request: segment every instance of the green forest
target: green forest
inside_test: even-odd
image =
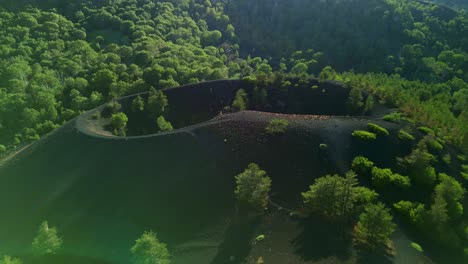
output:
[[[252,93],[240,88],[224,113],[268,109],[267,92],[270,87],[280,87],[278,93],[287,94],[286,89],[306,87],[313,80],[339,83],[349,91],[347,116],[369,115],[377,104],[395,111],[384,116],[383,120],[392,124],[409,124],[392,132],[376,123],[368,122],[367,129],[356,129],[350,136],[359,143],[367,144],[394,136],[401,143],[408,147],[409,152],[395,160],[396,168],[381,168],[373,157],[355,156],[344,175],[328,174],[316,179],[298,195],[307,215],[318,215],[339,227],[339,234],[350,232],[356,244],[372,252],[386,244],[396,228],[394,217],[419,236],[463,259],[468,260],[468,223],[465,194],[468,183],[468,24],[467,2],[462,0],[419,1],[415,0],[331,0],[316,1],[294,0],[53,0],[3,0],[0,4],[0,158],[12,155],[91,109],[105,105],[92,119],[108,118],[107,131],[116,136],[128,136],[128,125],[137,113],[144,113],[154,128],[141,128],[146,132],[170,132],[179,128],[166,114],[171,105],[163,91],[168,88],[214,80],[242,80],[254,87]],[[236,189],[232,191],[241,208],[261,213],[270,204],[270,188],[276,184],[259,165],[252,163],[235,177]],[[129,249],[136,263],[170,263],[170,252],[153,231],[146,231]],[[67,244],[44,221],[32,246],[41,255],[53,254]],[[264,130],[268,139],[279,139],[290,129],[291,121],[278,117],[270,120]],[[124,96],[148,92],[133,98],[126,113],[116,100]],[[327,153],[328,145],[323,141],[318,146],[320,153]],[[6,256],[0,263],[21,263],[16,259]],[[157,257],[161,262],[150,262]],[[265,238],[257,237],[258,243]]]
[[[272,8],[273,1],[241,1],[196,1],[67,1],[66,5],[61,1],[6,1],[0,15],[2,28],[0,52],[1,65],[0,74],[0,144],[6,149],[37,139],[84,111],[120,96],[145,91],[152,87],[158,89],[207,80],[229,78],[244,78],[258,74],[269,76],[274,72],[298,76],[318,76],[325,67],[322,78],[339,80],[360,87],[377,95],[423,124],[434,128],[443,137],[460,145],[467,130],[468,88],[466,83],[468,63],[467,54],[468,41],[467,16],[464,10],[457,11],[441,6],[413,1],[314,1],[288,5],[289,1],[278,1],[278,5]],[[288,30],[302,24],[301,31]],[[362,9],[371,10],[362,16]],[[335,14],[332,19],[327,13]]]

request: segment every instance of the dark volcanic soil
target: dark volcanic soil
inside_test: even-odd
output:
[[[306,225],[302,220],[289,216],[289,209],[301,207],[300,194],[318,177],[332,173],[342,173],[348,170],[353,156],[360,155],[374,157],[373,162],[382,167],[393,167],[396,155],[407,154],[411,146],[401,144],[396,135],[398,130],[404,125],[381,121],[377,118],[312,115],[288,115],[250,111],[219,116],[209,121],[167,133],[125,138],[109,135],[90,125],[87,120],[91,112],[69,123],[15,156],[0,166],[0,238],[0,251],[13,255],[27,255],[33,238],[41,221],[47,219],[51,225],[56,226],[64,241],[63,255],[84,256],[114,263],[129,263],[129,250],[137,237],[147,230],[157,231],[159,239],[167,243],[176,264],[199,264],[254,263],[261,255],[266,263],[341,263],[356,261],[350,249],[350,241],[342,241],[317,220],[311,225]],[[234,200],[234,176],[241,173],[250,162],[258,163],[272,179],[272,202],[287,209],[279,211],[277,207],[271,207],[264,218],[245,218],[240,216]],[[351,136],[352,131],[365,128],[370,121],[386,127],[392,135],[372,142],[360,142]],[[265,128],[271,118],[284,118],[290,122],[285,134],[273,135],[265,134]],[[419,253],[401,251],[395,258],[396,263],[419,263]],[[258,234],[265,234],[265,240],[255,245],[253,241]],[[407,239],[400,239],[401,249],[410,243]],[[318,148],[321,143],[329,145],[326,150]],[[359,179],[365,184],[367,179]]]

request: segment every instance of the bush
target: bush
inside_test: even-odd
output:
[[[157,235],[153,232],[144,232],[135,242],[134,246],[130,250],[132,254],[132,262],[136,264],[148,264],[152,263],[165,264],[170,264],[170,255],[166,245],[158,240]]]
[[[393,122],[397,122],[401,121],[402,117],[400,113],[396,112],[395,112],[388,114],[383,117],[383,120]]]
[[[461,165],[462,172],[463,171],[468,173],[468,165]]]
[[[373,167],[372,170],[372,183],[376,186],[381,188],[391,184],[396,186],[400,188],[409,188],[411,185],[409,177],[394,173],[389,169],[388,168],[382,169],[377,167]]]
[[[427,127],[422,126],[417,128],[420,132],[425,134],[428,135],[433,135],[435,134],[433,130]]]
[[[466,180],[468,181],[468,173],[462,172],[461,171],[461,176]]]
[[[381,136],[388,136],[389,134],[388,130],[376,124],[372,123],[368,123],[367,126],[369,131]]]
[[[371,171],[374,166],[374,163],[366,158],[367,157],[360,156],[358,156],[354,158],[352,162],[351,169],[357,173],[359,175],[369,175]]]
[[[431,138],[426,141],[426,144],[429,149],[430,150],[437,153],[441,152],[443,149],[443,145],[436,140],[432,138]]]
[[[280,134],[285,133],[289,124],[287,120],[281,119],[271,119],[269,123],[265,129],[268,134]]]
[[[166,121],[164,117],[163,116],[159,116],[156,121],[157,121],[157,125],[160,131],[165,132],[174,130],[170,122]]]
[[[3,145],[0,144],[0,154],[4,154],[2,153],[6,152],[7,148]]]
[[[409,133],[401,129],[400,129],[398,134],[398,138],[405,141],[414,141],[415,139],[415,137]]]
[[[413,248],[419,252],[423,253],[423,249],[418,243],[412,242],[411,245]]]
[[[462,171],[460,173],[463,178],[467,180],[468,180],[468,165],[462,165],[461,168]]]
[[[267,176],[265,171],[260,169],[258,165],[254,163],[250,163],[244,171],[235,177],[237,186],[235,192],[236,198],[240,203],[248,206],[258,210],[261,210],[267,207],[269,198],[269,193],[271,186],[271,179]]]
[[[328,145],[323,143],[319,145],[319,148],[323,150],[324,150],[328,149]]]
[[[352,136],[360,140],[367,141],[371,141],[375,140],[377,136],[376,135],[375,133],[370,132],[362,130],[357,130],[352,133]]]
[[[459,162],[463,163],[467,161],[467,160],[466,156],[462,155],[457,155],[457,158]]]

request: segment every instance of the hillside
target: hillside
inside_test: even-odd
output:
[[[320,115],[300,115],[246,111],[219,116],[207,122],[166,133],[135,137],[105,136],[86,122],[99,108],[72,121],[2,164],[0,168],[0,210],[4,211],[0,232],[4,242],[0,244],[1,250],[28,259],[28,245],[39,222],[46,218],[57,226],[66,244],[61,254],[48,260],[54,263],[66,263],[74,256],[86,256],[96,259],[95,263],[126,263],[131,245],[136,236],[145,230],[158,230],[159,237],[169,245],[175,263],[225,263],[234,256],[232,263],[253,262],[260,256],[273,263],[285,258],[296,263],[315,263],[320,260],[339,258],[343,261],[363,261],[368,258],[362,255],[356,260],[350,252],[351,241],[343,240],[341,246],[333,250],[302,253],[301,248],[310,247],[309,233],[319,232],[299,218],[294,218],[271,205],[266,217],[253,220],[239,216],[232,194],[234,187],[234,176],[253,160],[267,170],[273,182],[272,202],[288,208],[301,208],[300,192],[317,178],[326,174],[347,172],[355,155],[374,157],[374,162],[382,167],[395,167],[395,157],[409,154],[411,148],[397,136],[398,130],[408,125],[382,121],[379,116],[355,117]],[[371,143],[361,142],[351,136],[353,131],[366,128],[369,121],[384,126],[392,136]],[[167,90],[173,99],[185,97],[190,91],[215,89],[214,94],[222,94],[236,86],[221,81]],[[400,249],[392,259],[397,263],[426,258],[409,248],[408,234],[399,232],[395,237],[395,248]],[[273,117],[290,121],[286,134],[276,136],[265,133],[265,128]],[[254,245],[251,241],[257,234],[266,232],[265,244]],[[203,93],[195,93],[191,98],[206,102]],[[333,244],[334,232],[321,234]],[[285,239],[295,239],[295,243],[285,247]],[[273,253],[266,253],[265,245],[274,248]],[[284,228],[289,229],[288,233],[299,237],[284,236]],[[403,192],[390,200],[409,196]],[[369,184],[368,179],[359,178],[363,184]],[[327,149],[322,149],[319,144],[327,144]],[[337,103],[345,104],[346,97]],[[332,96],[321,101],[334,100]],[[225,94],[234,96],[232,91]]]
[[[109,263],[159,264],[304,263],[466,263],[468,256],[468,220],[466,191],[468,178],[468,16],[456,1],[437,3],[415,0],[253,0],[70,0],[5,0],[0,3],[0,251],[0,264]]]

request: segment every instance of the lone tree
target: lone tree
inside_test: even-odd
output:
[[[174,130],[170,122],[166,121],[166,120],[163,116],[159,116],[156,121],[158,126],[159,130],[163,132],[170,131]]]
[[[285,133],[289,125],[288,121],[283,119],[279,119],[274,118],[273,120],[272,118],[266,127],[265,130],[268,134],[281,134]]]
[[[151,87],[149,91],[149,96],[147,100],[147,111],[151,114],[156,117],[161,115],[165,112],[168,105],[168,101],[167,97],[163,92],[152,87]]]
[[[236,197],[240,203],[247,205],[255,209],[261,210],[267,207],[268,204],[269,194],[268,194],[271,188],[271,179],[267,176],[265,171],[260,169],[258,165],[254,163],[250,163],[245,171],[235,177],[237,186],[235,192]]]
[[[121,112],[118,113],[114,114],[113,114],[111,118],[111,126],[113,130],[113,134],[123,136],[125,136],[125,131],[128,120],[128,118],[125,113]]]
[[[232,104],[232,109],[235,111],[241,111],[246,110],[248,105],[248,101],[247,94],[244,89],[239,89],[236,93],[236,94],[235,98]]]
[[[37,234],[32,243],[33,254],[37,256],[47,255],[52,254],[56,254],[61,247],[63,242],[61,238],[57,235],[57,231],[55,227],[49,227],[47,221],[44,221],[40,226]]]
[[[392,217],[388,208],[386,208],[384,204],[380,203],[372,204],[367,206],[362,214],[360,215],[359,220],[355,227],[354,234],[356,239],[358,243],[370,247],[368,248],[374,249],[380,245],[384,245],[388,240],[391,235],[394,231],[396,225],[392,221]]]
[[[133,259],[133,263],[138,264],[170,264],[170,254],[167,248],[166,244],[159,241],[155,233],[150,231],[151,232],[144,232],[135,242],[134,246],[130,250],[132,254]]]

